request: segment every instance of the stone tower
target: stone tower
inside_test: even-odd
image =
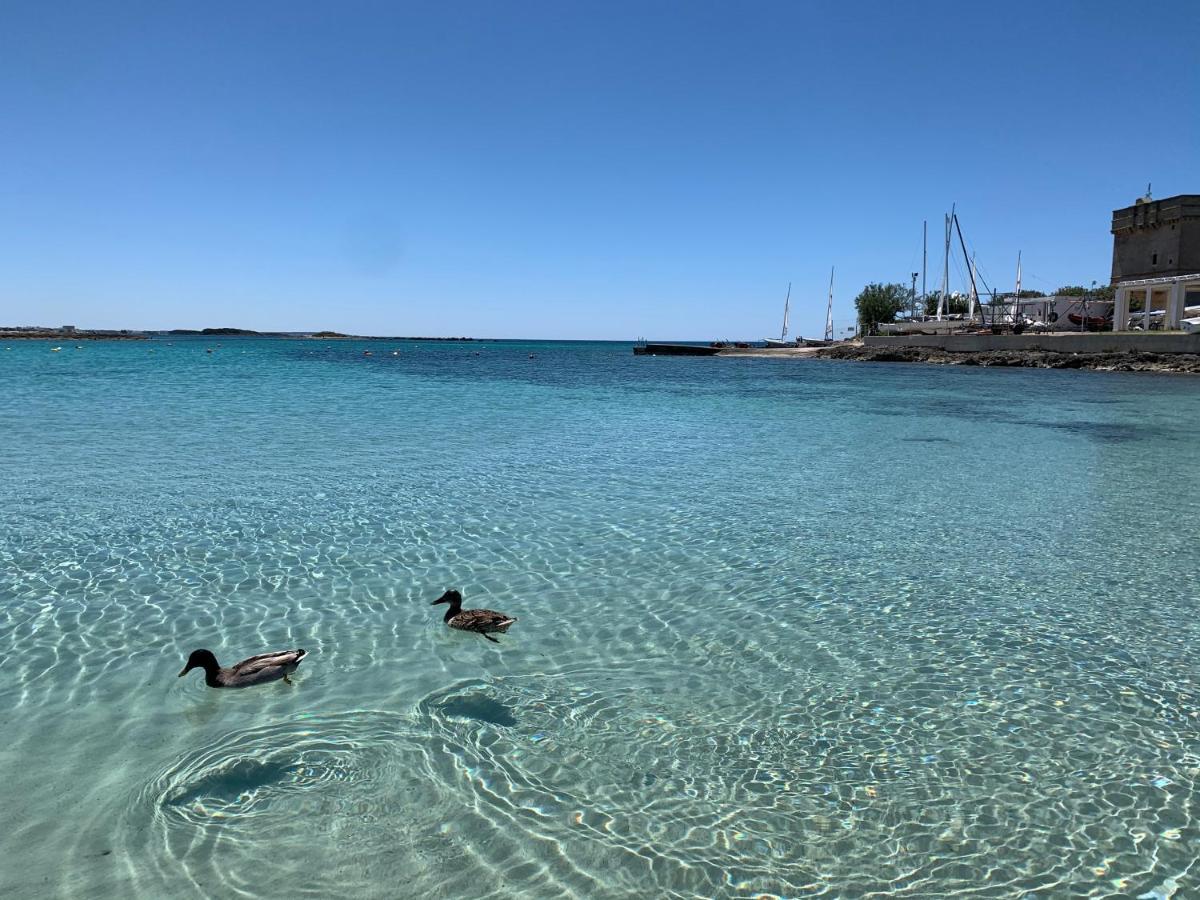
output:
[[[1186,275],[1200,273],[1200,195],[1181,195],[1154,201],[1148,195],[1131,206],[1113,211],[1111,231],[1114,236],[1111,283],[1139,279]]]

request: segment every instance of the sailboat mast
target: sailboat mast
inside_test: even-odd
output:
[[[949,304],[948,296],[949,294],[949,261],[950,247],[952,236],[952,228],[956,218],[956,204],[952,202],[952,209],[947,221],[947,228],[945,262],[945,292],[947,296],[947,305]],[[947,312],[949,312],[948,305]]]
[[[951,225],[954,212],[954,206],[952,203],[952,212],[945,216],[944,266],[942,287],[936,314],[937,320],[942,320],[947,307],[949,280],[949,259],[951,236]]]
[[[1019,251],[1018,256],[1016,282],[1016,289],[1011,317],[1011,321],[1015,323],[1017,319],[1021,293],[1021,251]]]
[[[971,290],[970,297],[971,318],[973,319],[974,310],[974,306],[977,299],[977,293],[975,277],[974,255],[972,254],[970,258],[970,265],[969,269],[970,285]],[[965,260],[967,257],[967,250],[961,229],[961,226],[955,214],[953,217],[953,223],[959,237],[960,243]]]
[[[974,252],[971,257],[970,274],[971,272],[971,291],[969,300],[968,321],[974,322],[977,300],[977,290],[975,284],[975,278],[976,266]]]
[[[926,281],[927,259],[927,220],[923,220],[923,251],[922,274],[922,301],[921,305],[922,315],[925,314]]]
[[[824,339],[830,342],[833,338],[832,309],[833,293],[834,267],[831,267],[831,274],[829,288]]]
[[[789,281],[786,298],[785,299],[785,308],[783,320],[783,324],[781,334],[781,341],[786,339],[788,328],[788,320],[790,300],[791,282]]]

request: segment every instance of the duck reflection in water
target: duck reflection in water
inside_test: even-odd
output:
[[[470,719],[508,728],[517,725],[518,721],[510,707],[491,697],[476,693],[453,696],[438,705],[438,710],[446,716],[451,718]]]

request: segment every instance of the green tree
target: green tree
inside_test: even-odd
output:
[[[871,283],[866,286],[854,300],[859,320],[866,332],[874,331],[877,324],[893,322],[898,313],[908,308],[911,297],[909,287],[896,283],[887,284]]]
[[[1076,285],[1071,285],[1058,288],[1054,293],[1063,296],[1086,296],[1091,300],[1113,300],[1115,295],[1115,288],[1111,285],[1096,287],[1094,281],[1091,289]]]
[[[968,310],[968,297],[961,295],[948,295],[944,314],[965,314]],[[941,292],[935,291],[926,295],[924,313],[928,316],[936,315]]]

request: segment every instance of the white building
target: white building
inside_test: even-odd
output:
[[[1152,323],[1164,330],[1179,330],[1182,326],[1182,320],[1188,316],[1188,311],[1194,309],[1200,313],[1200,273],[1125,281],[1117,283],[1112,329],[1118,331],[1140,328],[1150,330]],[[1131,314],[1130,309],[1131,303],[1136,297],[1142,300],[1141,309]]]

